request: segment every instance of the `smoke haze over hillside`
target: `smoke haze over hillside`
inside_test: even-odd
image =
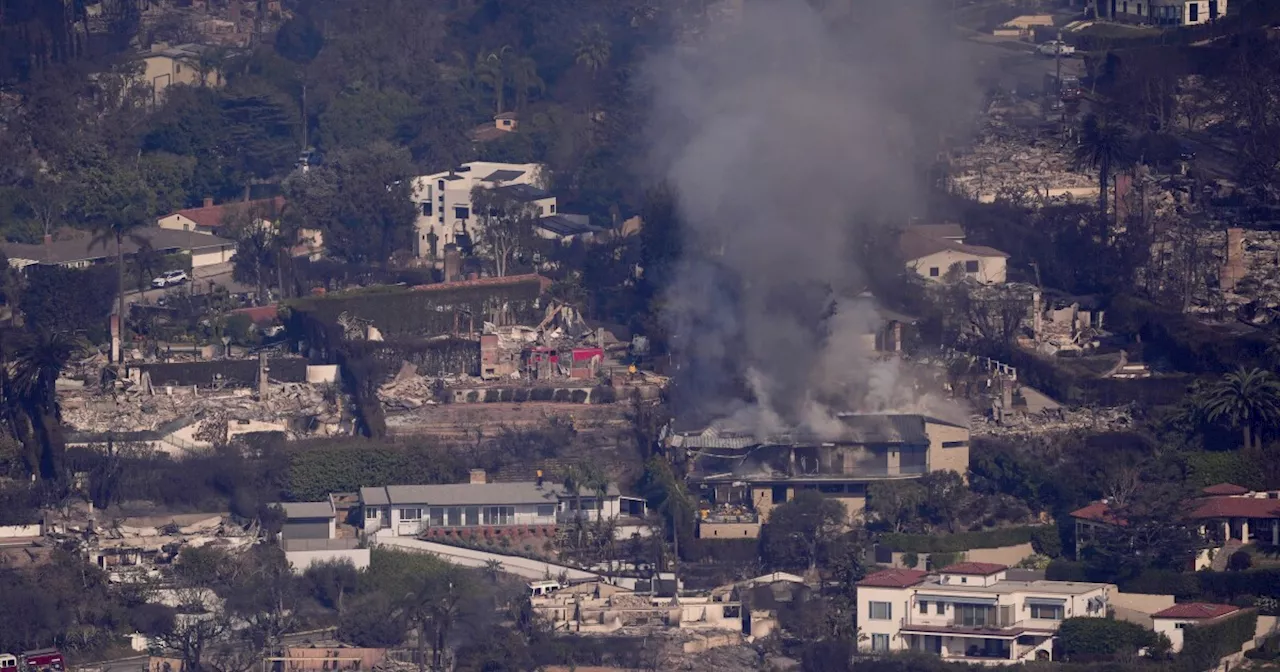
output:
[[[833,431],[836,412],[914,410],[929,402],[904,383],[896,362],[878,363],[867,356],[860,337],[880,322],[870,302],[855,299],[867,280],[860,250],[871,227],[903,222],[923,195],[916,163],[952,116],[964,114],[975,88],[970,70],[951,51],[946,31],[936,30],[924,3],[850,2],[841,21],[828,18],[802,0],[749,1],[739,21],[725,21],[692,43],[652,58],[645,76],[653,97],[650,164],[658,177],[671,185],[685,229],[684,252],[666,296],[664,318],[680,366],[681,403],[758,434],[797,429],[825,435]],[[753,404],[730,392],[745,379]]]

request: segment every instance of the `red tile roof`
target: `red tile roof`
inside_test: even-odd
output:
[[[1116,519],[1109,506],[1106,502],[1095,502],[1070,513],[1070,517],[1102,523],[1123,525],[1125,521]]]
[[[230,311],[230,315],[247,315],[255,325],[256,324],[271,322],[277,319],[278,315],[278,308],[277,304],[271,304],[266,306],[250,307],[237,309]]]
[[[1201,492],[1207,495],[1241,495],[1246,494],[1251,491],[1245,487],[1229,483],[1220,483],[1203,488]]]
[[[1002,571],[1006,571],[1008,567],[1004,565],[992,563],[974,562],[963,562],[954,564],[939,570],[940,573],[984,576],[988,576]]]
[[[1280,518],[1280,500],[1255,497],[1245,497],[1219,496],[1199,499],[1195,501],[1196,507],[1189,515],[1194,519],[1227,518],[1250,518],[1273,519]]]
[[[1192,507],[1186,517],[1195,520],[1231,518],[1280,519],[1280,499],[1270,499],[1263,497],[1231,496],[1212,496],[1192,500],[1187,504]],[[1095,502],[1069,514],[1074,518],[1109,524],[1123,525],[1124,521],[1115,517],[1109,505],[1104,502]]]
[[[511,285],[517,285],[532,282],[538,282],[544,291],[551,286],[552,280],[536,274],[525,274],[513,276],[480,278],[472,280],[464,280],[412,286],[413,291],[445,291],[473,287],[499,287]]]
[[[1193,603],[1178,604],[1153,614],[1151,618],[1182,619],[1214,619],[1238,611],[1237,607],[1229,605],[1204,603]]]
[[[906,588],[922,582],[928,574],[924,571],[909,569],[890,569],[874,573],[867,576],[855,585],[869,587]]]
[[[199,226],[209,228],[216,228],[221,226],[226,216],[241,207],[248,207],[261,206],[277,212],[285,205],[285,198],[280,196],[270,199],[262,199],[250,201],[241,201],[180,210],[170,215],[181,215],[193,221]]]

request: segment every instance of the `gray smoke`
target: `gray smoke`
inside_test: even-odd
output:
[[[725,419],[724,424],[762,435],[798,429],[824,435],[837,431],[839,412],[912,410],[928,402],[893,363],[878,363],[868,356],[865,337],[881,320],[868,300],[855,300],[868,281],[860,252],[872,228],[904,222],[923,195],[918,169],[946,124],[966,116],[974,90],[971,74],[923,4],[905,0],[890,3],[849,0],[843,10],[825,15],[802,0],[748,1],[738,20],[721,22],[695,40],[652,59],[646,74],[653,95],[650,162],[676,194],[678,211],[686,227],[684,254],[665,298],[664,319],[682,367],[680,404]]]

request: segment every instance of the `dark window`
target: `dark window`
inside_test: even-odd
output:
[[[928,601],[921,601],[919,604],[919,610],[921,614],[928,614]]]
[[[433,212],[433,204],[429,201],[421,203],[421,214],[424,216],[432,216]]]
[[[443,179],[439,180],[438,181],[438,189],[443,192],[445,188],[445,182]],[[442,193],[441,198],[443,198],[443,194]]]
[[[963,447],[968,445],[968,441],[949,441],[941,443],[943,448],[950,448]]]
[[[1197,23],[1199,20],[1199,2],[1193,2],[1189,4],[1189,23]]]
[[[940,601],[936,603],[936,615],[944,615],[946,610],[946,603]]]
[[[550,205],[550,211],[552,214],[556,213],[556,203],[555,205],[554,203]]]
[[[938,277],[940,273],[938,267],[929,267],[929,277]]]
[[[964,267],[966,273],[975,273],[979,272],[979,261],[966,261]]]
[[[455,207],[455,219],[459,219],[464,220],[468,219],[470,213],[468,207]]]
[[[787,501],[787,486],[772,486],[772,503],[776,504],[780,504]]]
[[[819,486],[819,491],[826,494],[842,494],[844,491],[844,486],[840,484],[824,484]]]

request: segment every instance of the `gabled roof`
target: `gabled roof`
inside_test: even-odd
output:
[[[904,232],[910,232],[920,234],[932,238],[953,239],[958,242],[962,242],[966,235],[962,226],[956,223],[938,223],[936,224],[912,224],[907,226]]]
[[[1108,503],[1099,501],[1092,503],[1074,511],[1069,514],[1073,518],[1108,524],[1124,525],[1125,521],[1116,518]]]
[[[990,247],[959,243],[941,238],[936,238],[908,231],[903,233],[899,239],[899,247],[905,261],[912,261],[944,251],[951,251],[986,258],[1009,258],[1009,254]]]
[[[209,228],[219,228],[228,216],[243,208],[259,208],[266,212],[278,213],[285,204],[285,199],[281,195],[274,198],[234,202],[180,210],[165,216],[164,218],[180,215],[195,222],[199,226]]]
[[[1226,496],[1247,494],[1250,490],[1242,486],[1229,483],[1220,483],[1203,488],[1201,492],[1207,495],[1222,495]]]
[[[963,562],[951,565],[939,570],[939,573],[981,576],[989,576],[1007,570],[1007,566],[994,563],[972,562]]]
[[[1238,607],[1229,605],[1193,602],[1177,604],[1151,615],[1152,618],[1194,620],[1218,618],[1239,611]]]
[[[94,235],[84,231],[74,231],[47,244],[0,243],[0,248],[10,260],[29,260],[37,263],[56,264],[114,258],[116,253],[115,243],[94,242]],[[127,256],[135,254],[141,246],[135,238],[146,240],[155,251],[179,250],[200,250],[213,247],[235,246],[235,241],[208,234],[150,227],[146,227],[136,231],[124,239],[122,244],[123,254]]]
[[[916,585],[924,581],[928,574],[926,571],[910,569],[890,569],[874,573],[857,582],[856,586],[869,587],[904,588]]]
[[[336,514],[331,500],[312,502],[289,502],[278,504],[283,510],[287,519],[326,518],[333,518]]]

